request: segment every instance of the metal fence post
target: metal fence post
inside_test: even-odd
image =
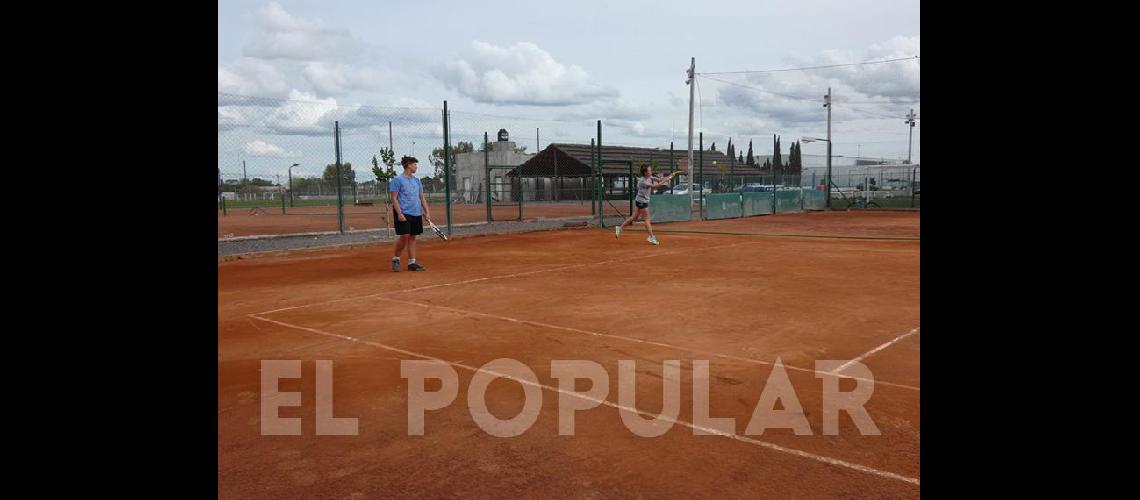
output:
[[[699,184],[700,191],[699,206],[698,210],[700,220],[705,220],[704,197],[705,180],[703,176],[703,131],[699,133],[699,146],[698,159],[700,176],[699,174],[700,181]]]
[[[492,210],[492,197],[491,178],[489,164],[489,152],[488,135],[486,131],[484,134],[484,167],[486,179],[487,193],[486,199],[487,215],[487,222],[490,223],[493,221]]]
[[[443,118],[444,150],[444,162],[445,170],[444,175],[445,193],[445,214],[447,226],[447,233],[450,238],[452,232],[452,217],[451,194],[450,190],[451,186],[451,153],[449,127],[450,125],[447,101],[444,99]]]
[[[591,212],[592,215],[596,214],[599,207],[596,206],[597,202],[597,167],[596,162],[595,139],[591,137],[590,146],[590,159],[591,175],[590,190]]]
[[[604,181],[603,162],[602,145],[602,124],[601,120],[597,120],[597,145],[596,149],[599,186],[598,193],[599,191],[599,225],[604,228],[604,211],[602,208],[603,187]]]
[[[225,204],[225,199],[223,193],[223,182],[219,167],[218,172],[218,192],[219,206],[223,212],[223,216],[227,216]]]
[[[337,196],[338,218],[338,231],[344,235],[344,211],[342,185],[342,174],[341,153],[340,136],[339,121],[334,121],[334,136],[336,163],[336,182]]]

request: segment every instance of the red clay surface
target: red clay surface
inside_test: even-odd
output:
[[[919,212],[887,211],[834,211],[830,212],[813,212],[756,216],[743,219],[730,219],[663,224],[659,227],[665,233],[672,231],[704,231],[716,233],[738,233],[776,235],[798,235],[881,238],[919,238]]]
[[[280,208],[263,208],[251,212],[250,208],[228,210],[225,216],[218,210],[218,237],[269,235],[330,231],[338,230],[335,206],[287,208],[284,215]],[[534,203],[524,205],[524,219],[587,216],[591,215],[591,206],[588,202]],[[368,206],[345,206],[345,225],[347,230],[379,229],[385,227],[384,209],[382,205]],[[486,205],[463,205],[455,204],[452,209],[453,224],[487,222]],[[518,205],[506,206],[494,206],[492,216],[495,221],[518,220]],[[437,225],[444,226],[446,219],[445,204],[434,204],[429,207],[432,211],[433,220]]]
[[[850,417],[841,413],[839,435],[822,436],[822,379],[812,372],[815,360],[852,360],[919,327],[919,241],[774,237],[661,232],[661,246],[650,246],[637,231],[617,239],[608,231],[584,229],[421,242],[418,255],[428,272],[390,272],[391,245],[295,252],[219,264],[218,403],[219,498],[367,498],[397,496],[557,497],[674,496],[770,498],[919,497],[919,337],[916,333],[864,358],[877,383],[866,408],[882,435],[860,435]],[[618,360],[637,361],[636,408],[653,414],[662,411],[662,360],[681,359],[681,409],[677,420],[692,423],[692,360],[710,361],[710,415],[735,418],[735,432],[742,437],[774,362],[781,358],[812,429],[811,437],[776,428],[751,438],[783,449],[722,436],[698,435],[680,423],[658,438],[637,437],[622,424],[622,411],[605,405],[576,413],[576,436],[558,436],[558,394],[544,389],[538,423],[517,438],[492,437],[475,424],[466,403],[472,372],[458,367],[459,391],[451,406],[425,414],[425,436],[407,435],[408,385],[400,375],[400,361],[420,359],[409,352],[477,368],[496,358],[514,358],[529,366],[543,385],[558,386],[550,371],[551,360],[579,359],[599,362],[610,375],[608,401],[617,403]],[[788,233],[917,238],[918,213],[835,212],[770,216],[705,223],[663,224],[660,229],[710,229],[749,234]],[[260,436],[260,361],[302,360],[302,379],[282,379],[279,390],[302,392],[302,406],[281,408],[279,417],[303,417],[302,436]],[[315,360],[334,362],[334,416],[359,418],[358,436],[315,436]],[[486,397],[491,413],[509,419],[522,408],[523,390],[519,383],[500,379],[491,384]],[[839,387],[850,391],[856,381],[847,379]]]

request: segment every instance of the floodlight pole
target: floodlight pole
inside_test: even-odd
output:
[[[694,104],[695,82],[695,57],[691,57],[691,66],[688,70],[688,77],[686,83],[690,88],[689,113],[688,142],[688,170],[686,176],[688,184],[688,191],[690,198],[690,202],[689,207],[691,212],[693,194],[693,175],[694,171],[693,164],[693,146]]]

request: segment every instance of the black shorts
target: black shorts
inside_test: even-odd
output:
[[[422,216],[405,214],[405,221],[401,222],[398,215],[393,210],[394,221],[396,233],[398,235],[410,234],[413,235],[418,235],[423,233],[423,229]]]
[[[650,203],[645,203],[637,201],[635,201],[635,204],[637,208],[644,209],[648,208],[649,204]]]

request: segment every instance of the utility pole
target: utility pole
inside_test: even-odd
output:
[[[827,110],[827,150],[826,173],[825,208],[829,210],[831,205],[832,167],[832,148],[831,125],[831,88],[829,88],[825,100],[824,106]]]
[[[690,210],[691,208],[693,193],[693,175],[694,171],[693,158],[693,139],[694,109],[695,79],[695,57],[691,57],[691,66],[688,70],[688,76],[686,83],[690,88],[689,113],[688,142],[688,171],[686,176],[688,183],[688,192],[690,196]]]

